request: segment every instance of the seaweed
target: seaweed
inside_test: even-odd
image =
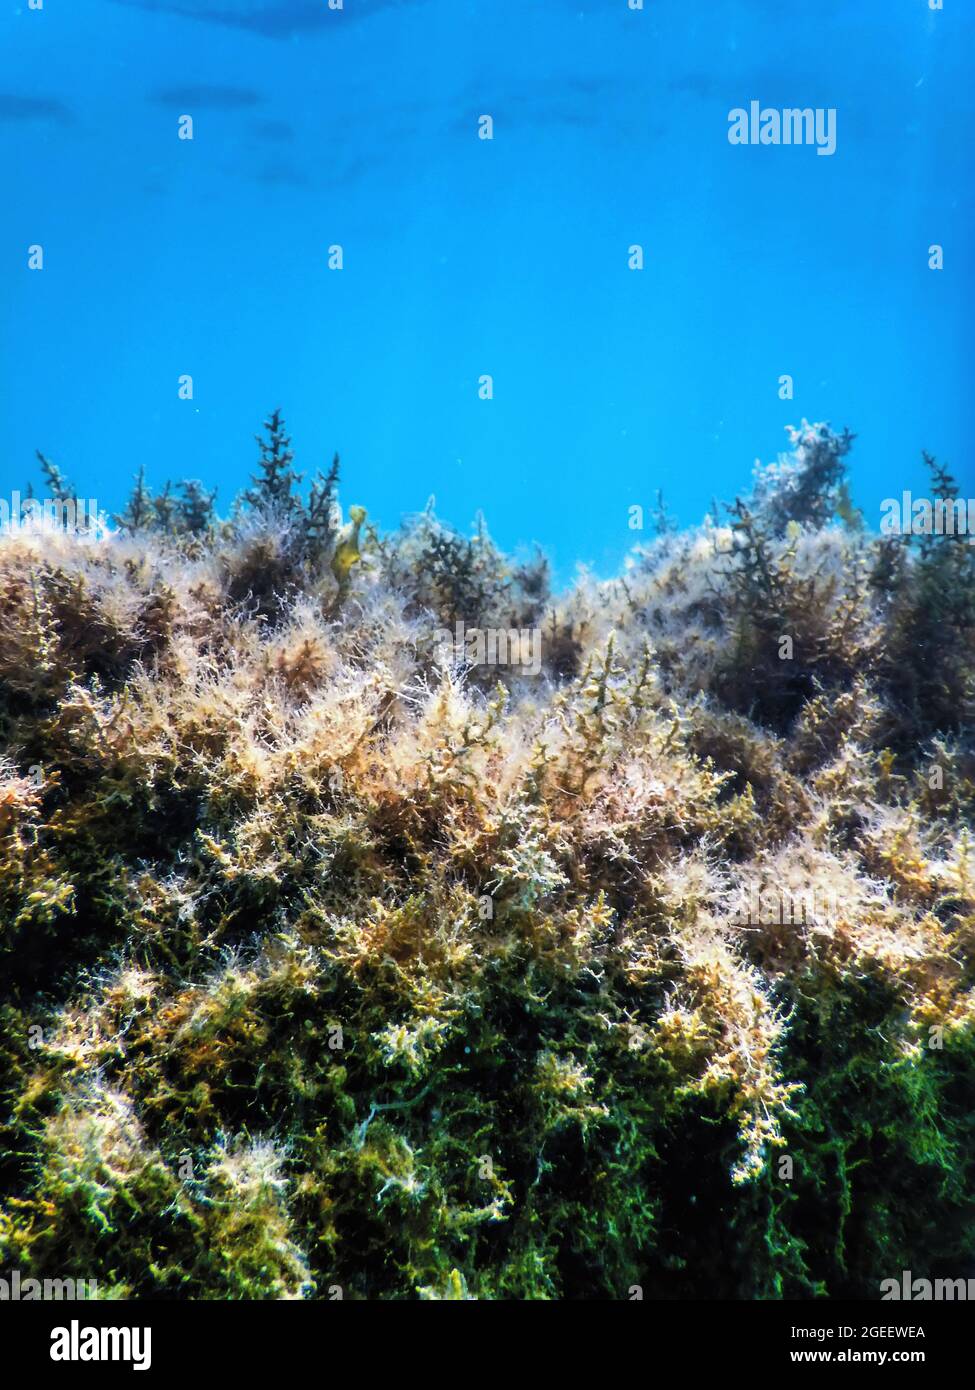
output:
[[[94,538],[57,526],[0,534],[0,1258],[32,1274],[94,1278],[103,1297],[472,1299],[880,1297],[880,1282],[902,1270],[956,1275],[975,1254],[972,1101],[975,1082],[974,551],[954,537],[881,538],[857,521],[844,475],[853,435],[802,424],[786,457],[720,519],[680,532],[662,510],[654,542],[633,552],[622,577],[552,594],[546,561],[505,557],[481,520],[468,538],[427,511],[386,535],[338,502],[338,459],[304,491],[280,411],[267,419],[257,475],[225,519],[197,481],[153,495],[142,472],[117,526]],[[454,623],[541,631],[541,670],[443,659],[437,634]],[[958,489],[943,469],[934,478],[944,497]]]

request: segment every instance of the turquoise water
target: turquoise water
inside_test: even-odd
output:
[[[647,0],[641,13],[619,0],[345,0],[342,12],[313,0],[45,0],[41,10],[2,0],[0,118],[7,200],[0,226],[5,493],[28,480],[36,447],[55,460],[84,494],[117,509],[140,463],[154,486],[189,475],[216,486],[225,509],[255,464],[252,435],[269,409],[281,405],[307,472],[342,454],[344,502],[361,502],[388,528],[435,496],[439,514],[465,529],[479,507],[505,548],[542,543],[566,578],[578,560],[610,573],[633,541],[629,507],[652,509],[657,488],[684,524],[747,488],[755,459],[772,460],[801,416],[854,428],[853,497],[876,526],[883,497],[926,489],[921,449],[938,454],[975,493],[966,422],[973,332],[972,191],[974,6],[954,0],[933,11],[926,0]],[[836,147],[729,144],[729,111],[760,106],[835,109]],[[28,247],[43,246],[43,272],[28,270]],[[628,269],[631,245],[644,247],[644,270]],[[929,269],[930,245],[944,246],[944,269]],[[182,115],[193,116],[193,141],[177,138]],[[343,246],[343,270],[328,269],[331,245]],[[494,140],[479,139],[480,116],[493,117]],[[779,399],[782,375],[794,378],[794,400]],[[193,400],[179,398],[180,376],[193,376]],[[478,398],[483,375],[493,377],[493,400]]]

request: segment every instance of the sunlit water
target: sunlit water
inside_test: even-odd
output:
[[[884,496],[926,486],[920,450],[937,453],[975,493],[965,422],[972,337],[973,6],[954,0],[934,12],[925,0],[646,0],[642,12],[616,0],[346,0],[342,12],[309,0],[45,0],[41,11],[2,0],[4,209],[0,225],[5,493],[26,483],[37,447],[56,460],[83,493],[117,509],[142,462],[152,484],[190,475],[218,485],[226,508],[254,465],[253,433],[269,409],[281,405],[307,472],[342,453],[344,502],[361,502],[387,528],[434,496],[439,514],[465,529],[479,507],[506,548],[542,543],[565,579],[579,560],[611,573],[634,540],[630,507],[653,508],[657,488],[684,524],[747,488],[755,459],[772,460],[802,416],[854,428],[853,497],[876,526]],[[729,111],[751,105],[835,111],[835,147],[730,144]],[[43,247],[43,272],[28,270],[30,246]],[[944,269],[930,269],[930,246],[943,246]],[[342,246],[343,270],[328,269],[331,246]],[[630,269],[631,246],[643,247],[644,269]],[[180,399],[179,379],[191,376],[193,399]],[[178,138],[188,114],[194,139]]]

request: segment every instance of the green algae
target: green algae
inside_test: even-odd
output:
[[[720,518],[636,550],[622,579],[550,595],[545,561],[509,562],[485,531],[460,538],[428,511],[390,537],[367,528],[361,507],[342,525],[336,464],[303,501],[283,421],[274,413],[253,487],[226,521],[201,486],[153,497],[142,476],[116,532],[98,541],[51,529],[0,536],[0,1076],[0,1261],[31,1274],[94,1278],[107,1297],[472,1299],[873,1297],[901,1269],[956,1276],[975,1251],[975,868],[970,831],[975,780],[975,551],[949,537],[915,543],[871,537],[851,513],[843,472],[852,437],[806,427],[791,461]],[[541,674],[510,665],[463,669],[445,661],[436,634],[455,624],[541,631]],[[743,916],[772,890],[808,911]]]

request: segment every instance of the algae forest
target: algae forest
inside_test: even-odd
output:
[[[279,412],[267,420],[252,484],[225,513],[201,482],[153,490],[141,474],[123,515],[70,525],[73,484],[45,458],[43,490],[62,513],[2,529],[0,557],[0,1265],[27,1278],[92,1280],[98,1298],[391,1300],[874,1299],[902,1272],[961,1279],[975,1272],[975,552],[965,535],[875,533],[849,501],[852,434],[801,424],[784,454],[692,530],[677,530],[662,509],[618,577],[555,589],[544,556],[508,559],[483,525],[458,533],[428,509],[393,533],[374,527],[351,470],[302,478]],[[960,490],[940,461],[930,459],[932,496],[952,502]]]

